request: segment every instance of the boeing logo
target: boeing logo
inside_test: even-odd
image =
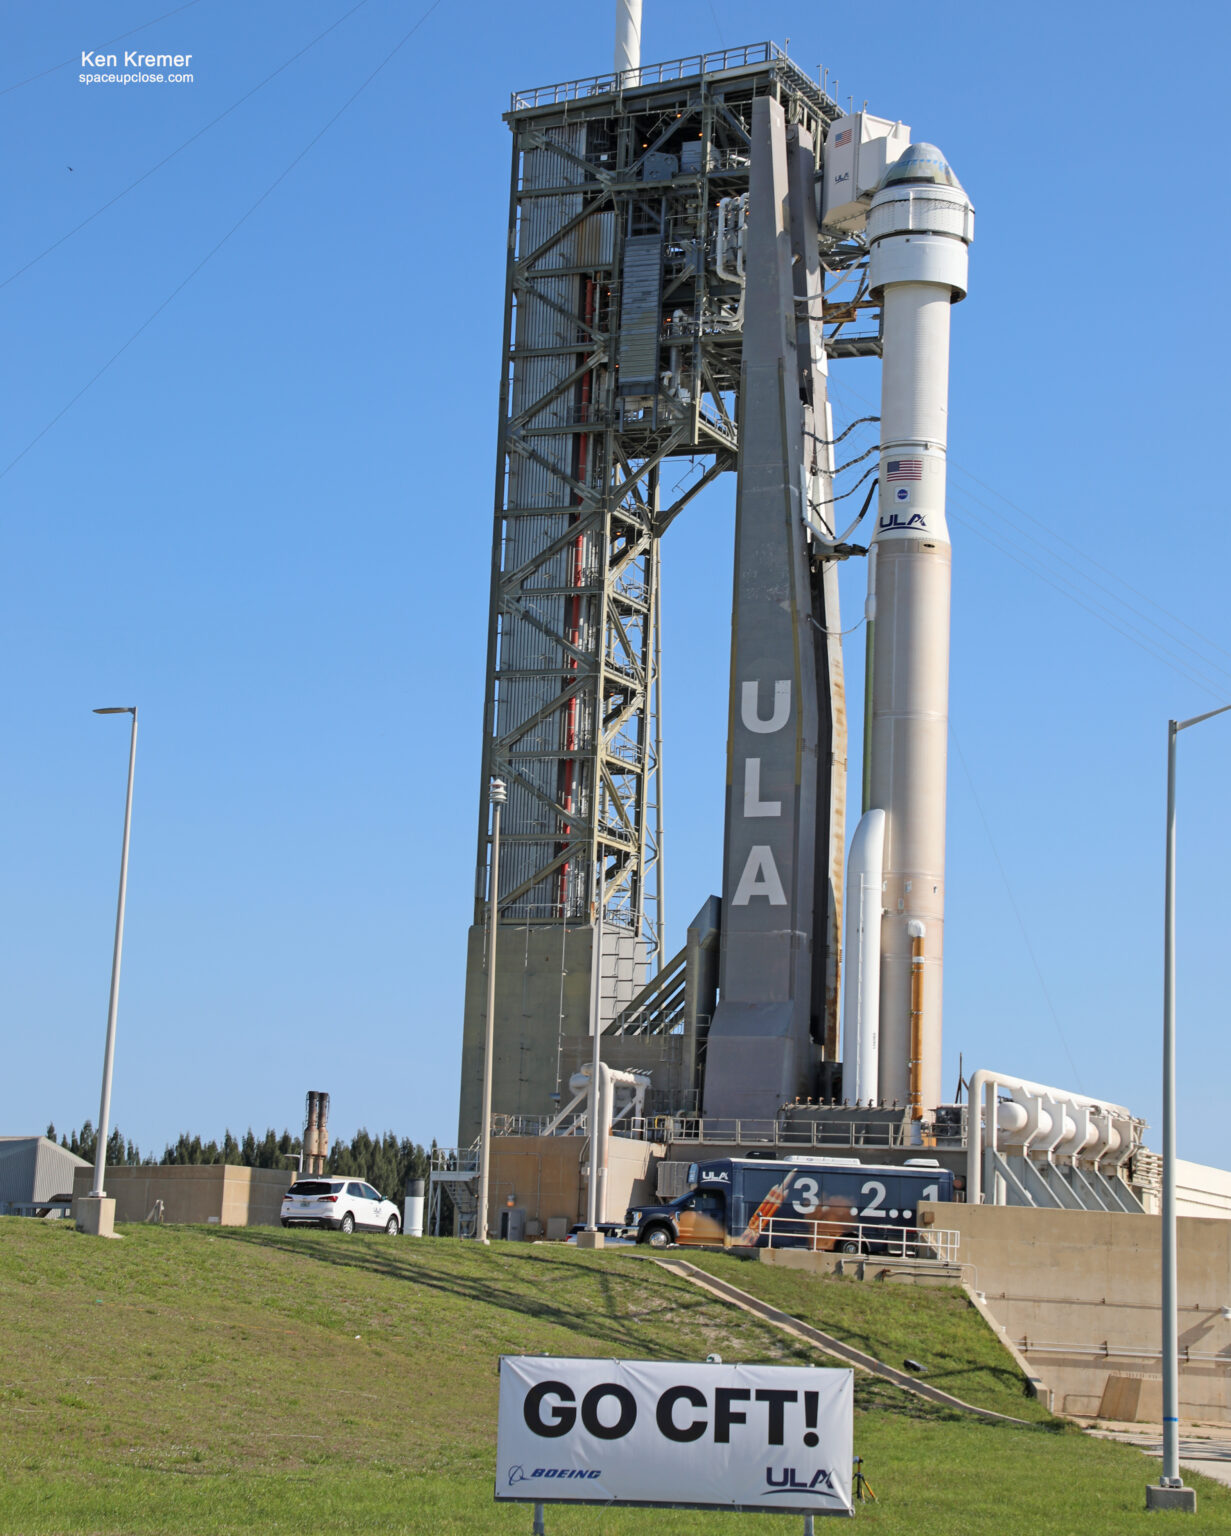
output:
[[[603,1469],[590,1469],[559,1467],[538,1467],[528,1474],[522,1465],[515,1465],[509,1469],[507,1480],[508,1486],[515,1486],[522,1482],[538,1479],[598,1479],[601,1475]]]
[[[797,1475],[796,1468],[783,1467],[778,1475],[773,1467],[766,1467],[767,1488],[763,1492],[763,1497],[785,1494],[811,1493],[815,1496],[839,1498],[839,1494],[833,1489],[833,1473],[826,1469],[817,1469],[809,1479]]]

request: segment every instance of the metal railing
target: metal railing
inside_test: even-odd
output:
[[[910,1145],[909,1134],[901,1124],[873,1124],[850,1122],[843,1126],[816,1121],[794,1123],[765,1119],[732,1119],[668,1117],[661,1122],[662,1129],[673,1142],[703,1145],[758,1145],[825,1148],[902,1147]]]
[[[491,1120],[491,1133],[494,1137],[517,1136],[540,1136],[545,1134],[554,1117],[542,1115],[494,1113]],[[552,1134],[559,1136],[586,1135],[586,1117],[583,1110],[562,1123]]]
[[[434,1174],[450,1174],[465,1178],[472,1177],[477,1173],[479,1164],[479,1149],[477,1143],[468,1147],[437,1147],[432,1150],[430,1171]]]
[[[542,1115],[493,1113],[490,1130],[494,1137],[511,1136],[540,1136],[546,1134],[555,1117]],[[654,1117],[626,1115],[615,1117],[611,1127],[619,1136],[660,1142],[666,1139],[664,1117]],[[549,1133],[556,1137],[587,1136],[589,1132],[589,1121],[585,1108],[580,1108]]]
[[[906,1227],[895,1224],[871,1224],[792,1217],[771,1217],[752,1222],[752,1229],[765,1239],[765,1246],[803,1249],[807,1251],[898,1258],[921,1262],[953,1265],[958,1262],[960,1232],[952,1229]]]
[[[814,1121],[793,1125],[772,1120],[695,1118],[669,1115],[628,1116],[619,1121],[619,1134],[652,1141],[694,1145],[811,1148],[834,1151],[910,1146],[909,1132],[898,1125],[849,1123],[843,1127]],[[541,1135],[552,1117],[544,1115],[492,1115],[492,1135]],[[587,1135],[585,1110],[581,1111],[554,1131],[555,1135]]]
[[[1150,1362],[1162,1360],[1162,1351],[1156,1348],[1143,1348],[1135,1346],[1118,1346],[1105,1341],[1097,1345],[1085,1343],[1052,1343],[1033,1340],[1024,1334],[1015,1346],[1025,1354],[1073,1355],[1093,1359],[1130,1359]],[[1192,1350],[1181,1343],[1177,1357],[1184,1363],[1210,1362],[1231,1367],[1231,1357],[1221,1352]]]
[[[633,89],[730,69],[769,62],[776,57],[787,57],[773,42],[763,42],[684,57],[623,72],[587,77],[512,93],[511,110],[516,111],[539,106],[557,104],[590,96],[611,94],[620,89]]]
[[[513,112],[687,79],[770,63],[785,67],[793,86],[819,107],[828,119],[840,116],[840,108],[789,57],[776,43],[766,41],[692,55],[619,73],[611,73],[512,92],[510,108]]]

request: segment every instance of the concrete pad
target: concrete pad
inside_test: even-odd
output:
[[[114,1238],[115,1200],[104,1196],[82,1196],[77,1201],[76,1227],[80,1232],[107,1238]]]
[[[576,1244],[579,1248],[596,1249],[603,1249],[606,1241],[604,1233],[597,1231],[592,1232],[584,1230],[576,1234]]]
[[[1175,1510],[1196,1514],[1196,1491],[1183,1486],[1164,1486],[1157,1484],[1148,1484],[1146,1490],[1146,1510]]]
[[[1231,1433],[1222,1425],[1207,1425],[1198,1430],[1182,1433],[1179,1443],[1179,1460],[1182,1470],[1198,1473],[1231,1487]],[[1101,1425],[1087,1427],[1087,1432],[1100,1438],[1114,1439],[1134,1447],[1146,1455],[1161,1461],[1162,1451],[1161,1425],[1148,1429],[1136,1425]]]

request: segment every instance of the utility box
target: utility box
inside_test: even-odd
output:
[[[645,156],[642,168],[642,178],[646,181],[656,181],[670,179],[680,173],[680,163],[678,157],[667,153],[652,151]]]
[[[857,112],[838,119],[830,126],[826,136],[822,167],[821,194],[818,216],[822,225],[834,231],[849,233],[863,229],[872,195],[889,165],[898,160],[910,144],[910,126],[877,117],[865,112]]]
[[[681,145],[680,158],[680,174],[698,174],[711,168],[713,158],[704,154],[705,146],[700,137],[694,140],[686,141]]]

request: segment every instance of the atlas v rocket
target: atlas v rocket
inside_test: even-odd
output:
[[[783,1103],[817,1091],[817,1060],[835,1058],[839,929],[846,895],[842,1094],[849,1101],[909,1104],[918,1119],[941,1103],[941,1027],[951,550],[945,517],[949,312],[965,294],[972,205],[941,154],[928,143],[907,144],[908,130],[857,113],[830,126],[818,176],[811,142],[768,97],[755,103],[743,255],[746,273],[719,1004],[709,1033],[704,1112],[716,1116],[772,1116]],[[865,801],[843,881],[843,758],[831,659],[839,639],[835,563],[863,550],[837,531],[832,418],[828,407],[814,180],[825,185],[819,214],[829,232],[861,230],[870,248],[867,297],[882,308],[882,389],[875,530],[868,547]],[[860,193],[858,152],[881,170],[874,186]]]
[[[883,305],[883,353],[878,522],[868,557],[873,614],[870,768],[870,804],[864,813],[880,831],[865,840],[882,842],[882,918],[858,933],[847,958],[846,1041],[849,1097],[905,1101],[925,1111],[941,1103],[941,1041],[951,549],[945,516],[948,370],[950,306],[966,294],[967,250],[974,229],[971,205],[941,154],[929,144],[912,145],[887,171],[869,209],[870,291]],[[859,1013],[858,996],[872,970],[879,970],[878,1018]]]

